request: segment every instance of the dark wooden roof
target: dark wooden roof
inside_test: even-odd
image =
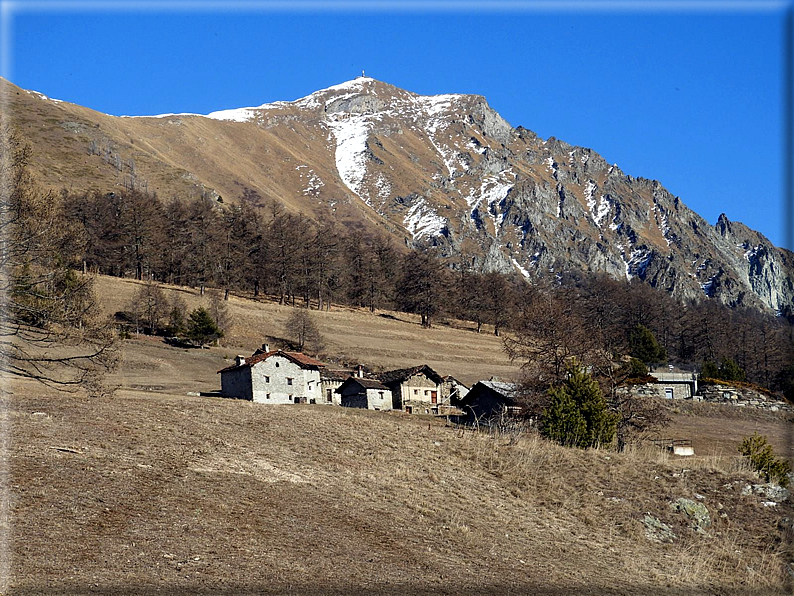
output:
[[[377,380],[373,379],[361,378],[350,376],[341,386],[336,389],[336,392],[341,393],[343,389],[352,384],[357,384],[365,389],[374,389],[388,391],[390,389]]]
[[[512,383],[493,381],[480,381],[473,385],[469,392],[461,399],[461,404],[470,404],[477,400],[480,395],[489,393],[499,398],[507,405],[515,405],[517,402],[517,386]]]
[[[429,366],[425,365],[420,365],[414,367],[383,372],[374,376],[384,384],[402,383],[414,375],[422,373],[435,383],[440,384],[443,382],[443,378]]]

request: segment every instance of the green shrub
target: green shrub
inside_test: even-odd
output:
[[[643,379],[648,376],[648,368],[644,362],[637,358],[632,357],[625,367],[627,377],[634,379]]]
[[[201,346],[217,339],[223,336],[223,332],[219,328],[209,313],[205,308],[201,307],[194,310],[190,313],[188,322],[187,337],[191,340],[196,342]]]
[[[582,368],[575,364],[570,367],[568,376],[564,383],[549,390],[550,401],[543,413],[541,434],[564,445],[585,448],[609,445],[613,441],[616,431],[617,416],[610,411],[597,382],[592,379]]]
[[[748,459],[750,463],[756,471],[763,475],[767,482],[774,482],[784,488],[788,485],[788,475],[791,470],[789,462],[782,458],[775,457],[772,447],[768,443],[766,436],[759,435],[755,432],[752,437],[746,437],[739,448],[739,452]]]

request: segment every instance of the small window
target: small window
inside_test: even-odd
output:
[[[269,376],[265,376],[265,382],[268,383],[270,382],[270,378]]]
[[[429,390],[425,390],[424,393],[425,396],[429,395]]]
[[[269,401],[270,397],[270,393],[267,393],[266,395],[266,399],[268,399]]]
[[[275,367],[278,368],[279,366],[279,362],[275,362]]]
[[[384,393],[383,391],[379,391],[379,395],[380,399],[383,399],[384,397]]]
[[[291,401],[295,401],[296,404],[297,402],[298,401],[293,398],[293,394],[289,394],[288,397],[289,400]]]
[[[416,389],[413,390],[414,395],[418,395],[418,390]]]
[[[288,385],[292,385],[293,383],[293,378],[287,378],[287,383]]]
[[[328,402],[332,402],[332,389],[327,389],[326,400]]]

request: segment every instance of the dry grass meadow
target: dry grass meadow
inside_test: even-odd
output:
[[[781,517],[794,518],[790,502],[765,507],[760,496],[742,496],[741,487],[755,480],[735,452],[739,440],[755,430],[768,435],[778,452],[788,452],[789,419],[779,414],[739,414],[705,406],[680,409],[665,436],[693,438],[698,455],[683,460],[642,444],[624,454],[601,450],[579,451],[558,447],[532,436],[496,436],[448,427],[440,420],[394,412],[368,412],[321,405],[269,406],[190,394],[219,388],[216,372],[233,354],[255,348],[263,336],[278,337],[286,308],[231,298],[235,324],[228,346],[193,351],[171,347],[154,337],[125,340],[121,367],[110,381],[119,386],[115,396],[97,399],[55,392],[30,381],[7,384],[3,399],[9,446],[6,462],[11,509],[9,594],[549,594],[754,594],[786,594],[792,588],[790,536],[777,528]],[[514,371],[501,353],[497,339],[446,326],[428,331],[390,318],[344,310],[317,315],[331,351],[383,368],[424,361],[467,382]],[[669,502],[681,496],[702,501],[712,514],[713,525],[702,535],[691,530],[681,514],[670,511]],[[100,278],[99,285],[110,311],[120,310],[136,283]],[[678,537],[671,545],[647,541],[641,520],[648,512],[671,526]],[[191,292],[183,290],[191,307],[201,299]]]

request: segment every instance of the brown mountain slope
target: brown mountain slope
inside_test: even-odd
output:
[[[478,95],[420,96],[363,76],[297,100],[210,114],[123,118],[107,116],[3,84],[13,120],[34,147],[39,177],[52,186],[109,188],[135,184],[166,197],[206,194],[232,201],[251,192],[318,220],[331,218],[345,225],[381,226],[410,245],[435,245],[444,256],[457,257],[466,247],[482,270],[518,271],[528,277],[571,269],[604,271],[617,278],[638,278],[683,298],[714,298],[731,305],[748,305],[789,312],[794,298],[792,253],[775,247],[764,237],[724,217],[713,227],[654,181],[628,176],[590,149],[571,146],[554,138],[542,140],[529,130],[511,127]]]

